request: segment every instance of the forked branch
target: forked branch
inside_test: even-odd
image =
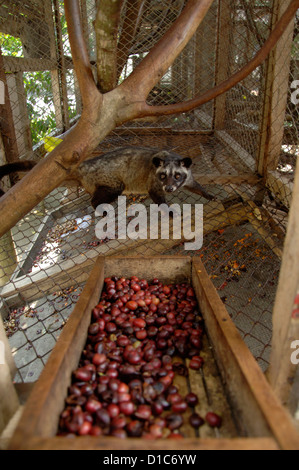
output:
[[[287,27],[299,7],[299,0],[293,0],[267,41],[255,58],[243,69],[221,85],[199,97],[184,103],[176,105],[151,107],[146,104],[147,95],[166,72],[194,34],[214,0],[190,0],[177,20],[162,39],[156,45],[128,78],[119,86],[107,93],[101,94],[94,80],[81,24],[79,0],[65,0],[65,8],[75,71],[78,78],[83,104],[83,113],[77,125],[72,128],[62,143],[15,186],[0,199],[0,238],[52,191],[62,183],[82,161],[84,161],[103,139],[117,126],[133,119],[153,115],[165,115],[189,111],[227,91],[253,71],[267,56]]]

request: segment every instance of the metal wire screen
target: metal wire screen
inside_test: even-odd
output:
[[[1,310],[18,370],[17,382],[32,382],[37,379],[84,286],[95,259],[100,254],[150,256],[178,253],[201,257],[221,298],[242,335],[263,370],[268,367],[272,330],[271,319],[292,192],[292,186],[298,152],[298,107],[296,86],[299,75],[298,16],[269,59],[245,80],[225,95],[194,111],[170,117],[132,122],[114,130],[94,152],[99,154],[123,146],[144,146],[171,149],[194,160],[194,175],[218,200],[207,203],[204,199],[186,192],[179,193],[169,198],[169,203],[188,204],[204,203],[204,243],[200,250],[186,252],[183,239],[136,240],[98,239],[95,234],[96,216],[90,205],[90,198],[80,189],[58,188],[2,238],[0,244],[0,260]],[[80,115],[82,105],[72,61],[63,4],[60,0],[1,1],[0,6],[1,78],[9,89],[9,99],[1,109],[0,124],[1,131],[0,148],[1,163],[23,159],[41,160],[45,155],[45,138],[58,135],[70,128]],[[147,98],[150,104],[171,104],[192,98],[224,80],[250,60],[267,38],[280,12],[280,1],[215,0],[206,18],[191,41]],[[119,83],[126,78],[179,16],[186,2],[182,0],[132,2],[127,0],[123,4],[119,33]],[[81,0],[81,9],[85,36],[96,75],[96,40],[93,23],[99,1]],[[145,196],[129,198],[127,205],[142,201],[147,207],[151,201]],[[15,180],[5,178],[6,189]],[[269,121],[273,126],[273,133],[268,135]]]

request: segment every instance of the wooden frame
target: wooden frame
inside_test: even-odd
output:
[[[215,84],[217,85],[227,79],[229,75],[229,62],[230,34],[227,33],[231,28],[231,8],[229,0],[222,0],[218,6],[218,17],[216,57],[216,71]],[[226,105],[227,95],[224,94],[215,99],[214,106],[213,129],[221,130],[225,127],[226,115]]]
[[[297,295],[299,287],[299,268],[298,264],[299,250],[299,223],[298,219],[299,197],[299,166],[297,165],[292,198],[292,203],[289,215],[288,226],[284,249],[279,281],[273,313],[273,332],[272,347],[268,375],[270,383],[282,402],[287,405],[290,396],[290,392],[298,369],[298,365],[292,364],[291,359],[291,343],[299,338],[299,320],[296,314],[298,299]]]
[[[10,450],[25,449],[86,449],[109,450],[117,449],[174,450],[178,447],[176,442],[170,439],[155,441],[140,439],[127,439],[82,437],[71,439],[55,436],[58,427],[59,415],[63,409],[72,372],[77,366],[87,335],[92,309],[100,297],[104,277],[111,275],[159,277],[163,281],[173,282],[192,281],[206,325],[210,341],[226,390],[240,433],[239,437],[228,439],[196,438],[187,438],[180,441],[180,450],[220,449],[299,449],[299,436],[286,410],[282,407],[231,320],[200,260],[186,257],[135,258],[107,258],[99,257],[84,290],[47,363],[27,402],[25,409],[9,446]]]
[[[1,316],[0,314],[0,345],[1,349],[0,354],[0,436],[16,412],[19,410],[20,404],[18,396],[12,381],[12,379],[16,372],[16,368],[5,332]],[[1,438],[0,440],[0,450],[1,448]],[[4,357],[1,357],[3,353]]]
[[[260,131],[261,135],[258,158],[257,169],[259,174],[264,176],[266,185],[269,171],[275,171],[279,160],[284,131],[284,123],[286,111],[289,86],[290,65],[294,27],[294,21],[291,21],[288,27],[277,44],[275,48],[270,54],[267,60],[267,66],[265,90],[265,96],[262,123]],[[276,22],[283,14],[290,4],[292,0],[275,0],[273,7],[272,29]]]

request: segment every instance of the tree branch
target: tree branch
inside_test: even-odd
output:
[[[212,4],[214,0],[189,0],[185,8],[177,20],[173,24],[163,38],[159,41],[128,78],[120,85],[130,93],[134,93],[137,100],[145,100],[149,93],[158,81],[161,79],[173,62],[182,51],[196,31]]]
[[[100,93],[96,85],[93,75],[86,43],[84,38],[79,1],[80,0],[65,0],[64,3],[65,11],[68,27],[68,31],[71,47],[74,66],[77,77],[82,98],[83,110],[90,110],[94,108],[95,99],[98,99]]]
[[[190,110],[210,100],[231,88],[260,64],[275,45],[299,7],[299,0],[294,0],[257,56],[241,71],[215,89],[196,99],[173,106],[149,107],[145,101],[149,92],[165,73],[193,35],[214,0],[190,0],[178,19],[166,34],[122,85],[103,95],[98,90],[93,77],[81,24],[78,0],[65,0],[65,6],[75,70],[77,74],[83,101],[83,113],[78,123],[65,137],[63,141],[47,158],[42,161],[16,185],[7,192],[0,200],[0,237],[13,227],[17,222],[65,180],[80,163],[86,159],[97,146],[116,126],[133,119],[150,115],[173,114]]]
[[[140,104],[140,113],[139,117],[158,116],[176,114],[190,111],[209,102],[224,93],[228,91],[248,76],[260,65],[261,65],[275,46],[293,18],[299,6],[299,0],[293,0],[292,2],[279,21],[270,35],[268,39],[260,50],[251,61],[238,72],[233,75],[228,79],[217,86],[209,90],[200,96],[193,99],[172,105],[158,106],[151,106],[146,103],[142,106]]]

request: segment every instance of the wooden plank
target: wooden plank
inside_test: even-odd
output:
[[[6,338],[1,316],[0,317],[0,365],[0,435],[4,430],[11,419],[18,409],[20,405],[18,397],[12,381],[12,374],[15,368],[13,362],[10,349],[9,344]]]
[[[133,127],[127,126],[129,127],[120,127],[113,130],[113,134],[116,134],[121,136],[124,135],[124,136],[132,134],[141,135],[166,135],[171,134],[169,135],[186,136],[184,135],[190,136],[194,135],[195,136],[200,136],[207,137],[213,134],[211,131],[201,130],[191,130],[193,129],[185,130],[175,129],[171,127],[145,127],[147,126],[141,127]]]
[[[217,10],[218,6],[214,1],[197,31],[195,36],[196,48],[194,79],[194,96],[202,94],[211,87],[211,81],[214,82],[215,66],[216,44],[217,39],[216,35],[217,29]],[[207,126],[208,128],[212,129],[212,118],[210,122]],[[181,83],[177,83],[177,89],[180,91]],[[195,109],[194,114],[196,115],[197,111]],[[208,36],[209,41],[205,40]],[[210,104],[206,105],[211,109],[210,108]]]
[[[179,431],[186,438],[191,438],[198,437],[196,432],[194,428],[189,424],[189,418],[193,412],[189,406],[183,416],[184,422]],[[193,389],[190,390],[189,380],[186,378],[178,374],[176,374],[174,378],[173,383],[177,388],[182,397],[185,397],[191,390],[193,393]],[[181,357],[174,357],[172,362],[176,363],[187,364]]]
[[[247,152],[243,147],[230,136],[227,132],[221,130],[219,131],[215,131],[215,134],[219,139],[222,142],[227,146],[235,153],[237,158],[240,159],[241,163],[247,167],[251,172],[255,173],[256,169],[256,162],[252,155]]]
[[[206,422],[199,430],[199,438],[234,438],[238,437],[236,426],[232,418],[231,411],[227,399],[224,387],[220,377],[219,371],[215,361],[211,346],[205,333],[203,339],[203,346],[200,355],[204,360],[204,365],[198,372],[189,368],[189,375],[190,389],[199,397],[199,403],[194,410],[204,419],[207,412],[212,411],[218,414],[222,417],[222,427],[218,430],[212,429]]]
[[[1,15],[5,18],[13,15],[18,20],[24,20],[24,16],[26,21],[30,20],[37,21],[38,20],[42,21],[42,16],[41,9],[38,11],[36,7],[33,3],[28,0],[24,2],[20,0],[14,0],[13,2],[9,1],[2,1],[0,7]]]
[[[268,170],[276,170],[278,165],[284,133],[284,124],[289,88],[289,80],[295,18],[289,25],[274,49],[270,54],[267,61],[267,69],[265,87],[265,94],[263,114],[261,132],[260,130],[261,139],[259,147],[258,164],[258,173],[266,178]],[[291,0],[274,0],[273,6],[272,29],[291,3]]]
[[[6,73],[31,72],[43,71],[54,70],[57,66],[57,62],[52,59],[52,60],[32,58],[25,58],[9,56],[3,56],[4,69]]]
[[[18,160],[19,155],[16,136],[12,110],[8,87],[7,78],[5,73],[3,60],[4,60],[0,47],[0,81],[4,84],[5,96],[5,102],[0,107],[0,127],[5,154],[5,158],[7,163],[13,162]]]
[[[10,371],[11,379],[11,381],[14,377],[17,371],[15,363],[12,354],[8,339],[6,335],[2,319],[2,317],[0,314],[0,348],[1,346],[0,353],[2,354],[4,349],[4,361],[8,366]],[[0,357],[1,361],[0,362],[0,372],[1,370],[1,362],[3,362],[3,357]]]
[[[4,15],[5,17],[9,6],[9,14],[12,14],[18,18],[19,16],[23,17],[23,14],[27,20],[27,18],[36,21],[38,17],[42,21],[43,18],[41,8],[37,9],[36,0],[34,3],[29,0],[24,1],[22,0],[14,0],[13,2],[5,1],[1,2],[1,14],[4,10]]]
[[[279,239],[275,238],[265,226],[266,221],[263,216],[261,211],[252,201],[248,201],[248,219],[251,224],[257,231],[280,260],[283,256],[283,249],[282,244]]]
[[[270,190],[278,201],[286,207],[289,208],[291,207],[293,188],[294,187],[293,182],[290,181],[288,177],[284,176],[276,171],[267,171],[266,185]]]
[[[82,436],[78,439],[72,439],[57,437],[47,439],[43,438],[30,438],[22,443],[21,450],[89,450],[108,451],[118,450],[125,451],[132,450],[141,451],[141,449],[145,451],[153,450],[160,451],[174,451],[179,450],[208,450],[279,450],[275,440],[270,438],[247,438],[225,439],[206,439],[188,438],[177,441],[172,439],[163,439],[157,441],[136,439],[132,438],[126,439],[109,438],[101,439]],[[18,450],[10,445],[8,450]]]
[[[293,200],[290,211],[282,263],[273,314],[273,329],[272,346],[268,376],[271,384],[283,403],[287,403],[297,367],[291,361],[290,357],[292,352],[291,345],[292,341],[299,339],[299,319],[294,313],[298,307],[294,307],[294,304],[299,303],[296,301],[299,285],[299,222],[298,218],[299,204],[299,167],[297,164],[293,195]]]
[[[202,262],[198,259],[193,259],[193,283],[205,322],[209,337],[213,346],[218,365],[227,389],[240,429],[247,435],[259,437],[273,435],[282,449],[299,449],[299,435],[293,424],[290,416],[280,403],[240,335],[210,280]]]
[[[10,441],[19,421],[23,411],[23,407],[21,406],[20,406],[12,417],[2,433],[2,435],[0,432],[0,450],[7,450]]]
[[[7,74],[7,82],[11,106],[17,145],[18,149],[18,156],[32,150],[32,141],[30,125],[27,106],[27,98],[24,85],[23,73],[19,72],[14,74]]]
[[[58,426],[59,416],[64,407],[65,399],[67,395],[67,389],[71,382],[71,375],[78,363],[86,340],[88,327],[90,323],[92,310],[98,302],[104,279],[104,259],[100,257],[97,261],[91,274],[89,281],[81,295],[72,314],[63,330],[57,343],[41,375],[40,379],[36,384],[27,402],[22,417],[12,440],[12,446],[16,448],[22,447],[22,442],[25,436],[29,436],[33,435],[43,437],[55,436]]]
[[[163,282],[171,283],[174,282],[182,283],[191,281],[191,258],[184,256],[160,256],[156,258],[145,256],[141,258],[137,258],[136,256],[128,256],[124,257],[115,256],[109,257],[109,261],[106,262],[105,269],[105,276],[111,276],[113,275],[121,277],[131,277],[134,273],[138,273],[138,276],[150,280],[154,278],[159,278]]]

